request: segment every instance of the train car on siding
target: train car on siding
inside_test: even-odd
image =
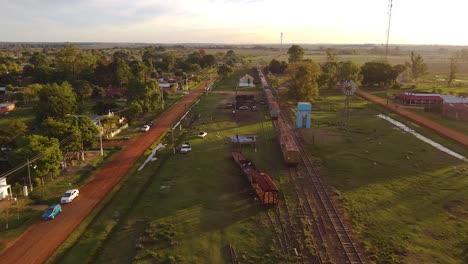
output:
[[[232,151],[231,153],[233,158],[236,163],[240,168],[244,176],[248,181],[251,187],[262,204],[268,206],[276,206],[278,202],[279,190],[269,175],[263,172],[260,172],[253,163],[253,162],[240,152],[238,151]]]

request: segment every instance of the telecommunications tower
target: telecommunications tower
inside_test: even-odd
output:
[[[385,55],[387,58],[388,54],[388,49],[389,39],[390,31],[391,19],[391,15],[393,4],[393,0],[389,0],[388,13],[388,24],[387,31],[386,48],[386,53]]]
[[[283,32],[281,32],[280,37],[280,53],[282,53],[282,49],[283,39]]]

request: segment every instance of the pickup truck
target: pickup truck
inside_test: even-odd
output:
[[[191,152],[191,147],[189,143],[187,142],[185,142],[185,143],[181,145],[180,149],[180,153],[185,154]]]

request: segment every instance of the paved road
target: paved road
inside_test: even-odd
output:
[[[123,152],[100,168],[96,173],[85,185],[80,188],[80,196],[72,203],[63,207],[63,212],[51,221],[42,221],[32,226],[20,237],[5,250],[0,254],[0,263],[11,264],[19,264],[44,263],[78,226],[104,198],[129,172],[134,166],[138,159],[143,155],[145,150],[149,147],[174,123],[182,116],[185,111],[185,107],[192,104],[204,90],[207,82],[203,82],[188,95],[154,121],[154,126],[147,132],[136,138],[129,143]],[[213,80],[217,76],[213,75]]]
[[[355,92],[363,98],[367,100],[372,101],[381,105],[404,117],[409,119],[414,122],[429,128],[439,134],[443,136],[451,139],[461,144],[466,147],[468,147],[468,136],[431,120],[415,113],[407,110],[393,103],[387,101],[386,99],[376,96],[370,94],[361,90]]]

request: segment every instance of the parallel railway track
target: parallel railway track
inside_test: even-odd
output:
[[[307,153],[302,146],[297,133],[291,126],[291,120],[286,115],[282,113],[281,116],[288,124],[288,128],[300,152],[301,162],[299,169],[303,167],[308,180],[315,192],[316,201],[324,214],[322,218],[332,229],[336,238],[337,238],[343,253],[343,257],[347,263],[365,263],[358,251],[349,233],[347,228],[340,217],[340,215],[321,177],[314,166]],[[324,239],[319,223],[316,224],[323,241]]]

